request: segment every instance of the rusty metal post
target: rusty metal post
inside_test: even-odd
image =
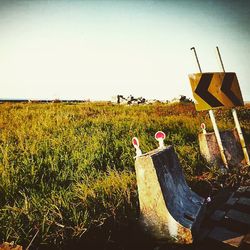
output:
[[[192,47],[191,50],[193,50],[196,58],[197,63],[200,73],[202,73],[201,67],[199,62],[198,58],[195,48],[196,47]]]
[[[240,141],[242,148],[245,160],[247,165],[250,165],[250,161],[246,146],[244,138],[239,121],[237,114],[237,113],[236,109],[232,108],[232,113],[234,120],[234,121],[236,128]],[[225,72],[225,70],[221,56],[218,46],[216,46],[216,48],[219,58],[220,62],[223,72]]]
[[[221,156],[223,162],[225,167],[228,168],[228,165],[227,160],[225,154],[225,153],[221,139],[218,127],[216,123],[216,122],[213,110],[209,110],[209,115],[212,123],[216,138],[220,152]],[[198,57],[194,46],[190,49],[195,51],[194,52],[196,59],[200,72],[201,74],[202,72],[201,67],[199,62]]]
[[[220,62],[223,72],[225,72],[225,70],[223,62],[221,56],[218,46],[216,46],[217,53],[219,57]]]

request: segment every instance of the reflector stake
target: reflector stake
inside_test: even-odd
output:
[[[140,148],[139,147],[139,141],[137,137],[133,137],[132,139],[132,143],[136,150],[136,157],[138,157],[142,155],[142,152]]]
[[[157,133],[156,131],[155,138],[159,143],[159,147],[157,148],[161,149],[164,149],[165,148],[164,141],[164,140],[166,137],[165,133],[161,131],[158,131]]]
[[[206,127],[205,123],[201,123],[201,127],[203,134],[204,134],[208,133],[206,131]]]

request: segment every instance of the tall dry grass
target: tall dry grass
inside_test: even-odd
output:
[[[194,177],[208,171],[199,153],[197,137],[202,122],[206,122],[208,130],[212,128],[207,112],[197,113],[192,104],[177,104],[173,105],[159,104],[136,106],[121,106],[105,103],[96,103],[70,104],[63,103],[45,104],[0,104],[0,241],[14,241],[25,246],[29,244],[35,235],[33,245],[60,244],[69,239],[78,239],[92,228],[100,226],[109,218],[133,218],[137,216],[138,209],[136,184],[134,170],[134,150],[131,144],[131,138],[136,135],[140,140],[141,147],[144,152],[154,149],[158,145],[153,136],[158,129],[166,132],[166,144],[173,144],[178,152],[187,180],[191,182]],[[249,142],[250,136],[250,111],[249,107],[239,110],[239,116]],[[221,129],[233,127],[233,122],[229,111],[217,111],[218,123]]]

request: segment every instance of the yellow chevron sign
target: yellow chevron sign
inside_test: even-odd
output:
[[[189,77],[193,93],[194,98],[196,102],[195,106],[197,111],[203,110],[207,110],[220,107],[225,107],[230,108],[238,106],[243,106],[244,104],[236,73],[232,72],[214,72],[212,73],[198,73],[190,74]]]

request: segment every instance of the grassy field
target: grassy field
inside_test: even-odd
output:
[[[135,220],[138,215],[138,204],[134,165],[135,152],[131,142],[133,135],[139,138],[142,151],[146,152],[157,147],[157,143],[154,139],[155,132],[162,129],[166,134],[165,143],[174,145],[180,159],[186,178],[191,186],[200,178],[211,180],[218,178],[217,169],[209,170],[206,163],[200,156],[197,135],[200,130],[200,123],[205,122],[208,130],[213,130],[207,112],[196,113],[193,104],[157,104],[137,106],[120,106],[102,102],[73,104],[61,103],[40,104],[36,103],[10,104],[6,103],[0,105],[0,234],[0,241],[13,241],[26,247],[30,245],[34,248],[42,248],[46,246],[61,245],[65,242],[82,238],[89,232],[99,228],[112,218],[114,222]],[[238,110],[238,115],[248,143],[250,139],[250,105]],[[223,130],[234,126],[230,110],[216,112],[219,128]]]

